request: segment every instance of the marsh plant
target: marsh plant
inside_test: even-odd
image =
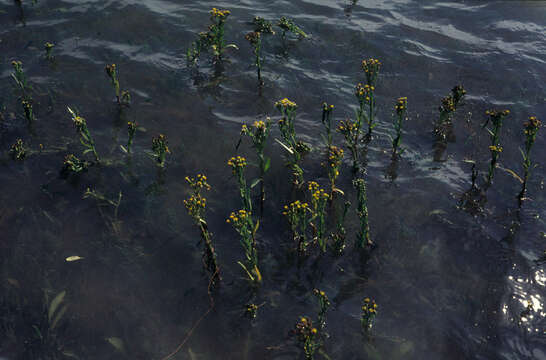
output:
[[[351,205],[350,201],[345,201],[342,210],[338,216],[336,223],[336,231],[331,233],[330,237],[332,241],[332,248],[335,255],[342,255],[344,250],[346,246],[346,237],[345,220],[349,209]]]
[[[131,149],[136,132],[138,127],[138,123],[129,121],[127,124],[128,137],[126,150],[122,147],[126,152],[130,154],[131,153]]]
[[[257,313],[259,308],[258,304],[250,303],[245,305],[245,316],[246,316],[251,319],[255,319],[257,317]]]
[[[364,179],[361,178],[353,180],[353,185],[357,192],[357,214],[359,218],[360,222],[360,229],[357,235],[357,239],[356,246],[359,248],[363,248],[373,246],[373,243],[370,237],[370,233],[368,217],[367,196],[366,184]]]
[[[243,170],[247,167],[247,162],[246,158],[240,156],[236,156],[229,159],[227,163],[231,168],[233,174],[237,179],[239,190],[240,195],[242,202],[243,209],[249,212],[252,211],[252,204],[251,200],[250,189],[247,185],[246,178]]]
[[[116,229],[116,223],[118,218],[119,206],[121,205],[122,195],[121,189],[118,193],[117,198],[113,199],[108,198],[107,196],[100,192],[91,188],[87,188],[83,195],[83,199],[91,198],[95,200],[100,208],[106,206],[112,207],[113,210],[112,217],[114,229]]]
[[[521,192],[519,193],[518,197],[520,201],[524,198],[527,188],[527,184],[532,166],[531,155],[530,157],[531,150],[536,140],[539,128],[541,127],[541,121],[534,116],[532,116],[524,123],[525,145],[525,149],[520,149],[523,159],[523,165],[524,173]]]
[[[30,125],[35,119],[33,107],[33,100],[31,94],[32,87],[28,83],[25,74],[23,70],[21,61],[12,61],[12,66],[15,71],[11,75],[20,94],[19,97],[25,118]]]
[[[318,329],[313,325],[312,320],[308,317],[301,317],[296,324],[293,332],[295,336],[303,350],[306,360],[312,360],[316,351],[321,347],[321,343]]]
[[[279,127],[283,141],[276,140],[289,154],[287,158],[287,164],[292,170],[295,185],[300,186],[304,183],[303,174],[303,170],[300,165],[300,163],[304,156],[311,150],[308,145],[301,141],[297,140],[294,125],[297,107],[296,103],[285,98],[276,102],[275,106],[281,114],[281,118],[278,122]]]
[[[256,242],[256,233],[259,227],[259,220],[255,225],[252,219],[252,213],[244,209],[236,212],[232,212],[226,222],[231,224],[240,236],[240,242],[243,248],[245,255],[245,262],[238,261],[238,263],[243,269],[251,281],[257,283],[261,283],[262,277],[258,267],[258,254]]]
[[[309,245],[306,234],[307,228],[310,222],[312,213],[309,207],[308,203],[297,200],[287,205],[285,205],[282,213],[287,219],[290,225],[294,240],[300,253],[304,253]]]
[[[67,156],[66,154],[63,164],[62,173],[65,174],[78,174],[83,172],[87,170],[89,166],[89,163],[85,161],[80,159],[73,154],[68,154]]]
[[[489,147],[491,154],[491,159],[487,179],[487,183],[491,184],[494,174],[494,169],[496,168],[499,156],[503,149],[500,143],[500,133],[504,118],[511,112],[508,110],[487,110],[485,113],[488,118],[483,127],[485,128],[491,122],[492,127],[491,129],[487,128],[489,134],[491,139],[491,144]]]
[[[45,55],[46,59],[49,60],[53,60],[53,50],[55,46],[55,44],[48,42],[47,41],[44,45]]]
[[[345,120],[341,120],[336,130],[343,135],[345,139],[345,145],[349,150],[351,154],[353,171],[356,172],[358,169],[358,141],[360,132],[358,123],[349,119]]]
[[[378,306],[375,301],[367,297],[363,301],[361,309],[362,310],[361,317],[361,323],[362,329],[366,332],[372,329],[377,312]]]
[[[216,258],[216,253],[212,241],[212,234],[209,232],[207,223],[205,219],[206,203],[206,199],[201,193],[202,190],[210,190],[211,188],[207,181],[207,176],[199,174],[195,177],[186,176],[185,179],[191,189],[191,194],[189,198],[184,200],[184,205],[188,213],[200,231],[202,239],[204,243],[203,260],[206,269],[213,274],[212,279],[216,277],[219,279],[219,267]]]
[[[186,53],[188,65],[191,66],[196,64],[202,52],[205,51],[211,50],[215,62],[221,61],[223,53],[229,48],[233,48],[237,49],[237,46],[233,44],[226,44],[225,39],[225,23],[231,12],[228,10],[221,10],[213,7],[210,11],[210,17],[211,23],[208,28],[208,31],[199,33],[198,39],[191,44]]]
[[[258,31],[253,31],[255,32],[250,32],[246,34],[245,39],[250,43],[253,48],[254,56],[254,66],[256,66],[258,81],[260,86],[264,84],[261,73],[262,69],[262,57],[261,53],[262,49],[262,34]]]
[[[264,156],[264,151],[269,134],[271,125],[271,121],[268,116],[265,121],[260,120],[254,122],[252,126],[242,125],[241,135],[245,135],[251,137],[252,145],[256,151],[260,173],[259,181],[261,186],[261,194],[260,198],[262,205],[265,200],[265,186],[264,181],[265,173],[269,170],[271,158]],[[252,182],[251,188],[258,184],[256,182]]]
[[[328,149],[332,146],[332,129],[331,116],[334,109],[334,105],[323,102],[321,108],[322,106],[322,123],[325,128],[326,135],[323,135],[323,139]]]
[[[318,299],[319,309],[317,317],[317,327],[321,330],[325,329],[326,321],[326,314],[331,304],[328,298],[328,297],[324,291],[318,289],[314,289],[313,292],[314,296]]]
[[[272,22],[269,21],[261,17],[257,16],[253,19],[254,30],[255,32],[259,32],[262,34],[266,34],[275,35],[275,31],[274,31]]]
[[[439,107],[439,118],[436,124],[435,128],[435,132],[439,140],[445,141],[449,136],[450,130],[451,132],[453,114],[454,114],[458,106],[464,98],[466,94],[466,90],[464,89],[462,85],[456,85],[451,89],[451,94],[442,98],[441,103]]]
[[[310,209],[312,214],[310,221],[312,226],[315,238],[322,252],[326,252],[327,241],[326,230],[327,205],[330,195],[323,189],[321,189],[318,183],[311,181],[309,184],[308,189],[311,196],[311,205]]]
[[[308,36],[293,20],[284,16],[279,19],[277,26],[281,28],[282,32],[282,34],[283,40],[286,36],[286,32],[292,33],[297,36],[301,39],[303,38],[307,38]]]
[[[396,134],[392,141],[393,155],[394,157],[396,154],[400,154],[405,150],[401,147],[402,133],[402,125],[404,120],[407,120],[406,116],[407,110],[407,97],[399,97],[394,107],[395,111],[395,116],[394,127]]]
[[[13,160],[17,160],[21,161],[25,159],[27,155],[27,151],[28,151],[22,139],[17,139],[15,143],[11,146],[10,150],[10,154]]]
[[[365,74],[367,83],[370,86],[375,86],[377,81],[377,80],[382,64],[378,59],[370,58],[371,59],[366,59],[362,61],[361,66]]]
[[[366,84],[362,85],[360,82],[355,89],[355,95],[359,103],[359,107],[356,114],[357,121],[356,122],[360,133],[362,126],[363,120],[365,120],[368,126],[367,137],[371,136],[372,130],[376,125],[374,117],[375,113],[375,86]]]
[[[95,143],[88,129],[86,120],[82,117],[75,111],[68,107],[67,106],[68,111],[72,117],[73,123],[80,138],[80,142],[85,148],[83,154],[89,153],[89,152],[93,153],[96,163],[100,162],[98,154],[95,147]]]
[[[152,137],[152,151],[151,156],[156,159],[156,163],[160,168],[164,168],[166,159],[166,155],[171,153],[168,146],[168,142],[164,134],[160,134],[156,137]]]
[[[131,100],[131,96],[129,91],[120,89],[120,85],[118,77],[117,69],[116,64],[110,64],[105,66],[105,71],[115,91],[116,100],[118,105],[122,106],[123,105],[128,105]]]
[[[344,193],[340,189],[336,188],[336,181],[340,173],[340,169],[342,164],[344,153],[343,149],[333,145],[328,148],[328,156],[327,161],[323,164],[326,168],[328,176],[330,183],[330,199],[333,199],[334,192]]]

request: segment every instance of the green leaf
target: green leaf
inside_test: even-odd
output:
[[[268,171],[270,167],[271,159],[272,158],[265,158],[264,169],[264,173]]]
[[[124,341],[117,337],[110,337],[106,339],[114,348],[120,352],[124,353],[125,352]]]
[[[58,323],[64,315],[67,309],[67,305],[63,305],[61,309],[61,310],[58,311],[57,314],[54,319],[50,326],[51,331],[52,330],[56,327]]]
[[[259,178],[255,179],[254,179],[251,184],[250,187],[251,188],[253,188],[261,182],[261,179]]]
[[[90,148],[83,151],[83,153],[84,155],[88,153],[93,151],[94,150]]]
[[[49,306],[48,313],[48,322],[51,323],[53,316],[55,312],[59,306],[63,301],[67,291],[63,291],[58,294],[54,298]]]
[[[32,327],[35,331],[38,338],[42,340],[43,340],[43,338],[42,334],[40,330],[36,325],[32,325]]]
[[[125,153],[128,153],[128,150],[122,145],[120,145],[121,150]]]

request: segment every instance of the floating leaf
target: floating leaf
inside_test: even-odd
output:
[[[67,262],[71,262],[80,260],[84,259],[84,257],[76,256],[70,256],[65,259]]]
[[[48,313],[48,320],[50,324],[51,322],[54,314],[57,309],[62,302],[66,294],[66,291],[63,291],[58,294],[54,298],[49,306]]]

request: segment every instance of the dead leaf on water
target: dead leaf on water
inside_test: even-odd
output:
[[[71,262],[80,260],[84,259],[84,257],[76,256],[70,256],[65,259],[67,262]]]

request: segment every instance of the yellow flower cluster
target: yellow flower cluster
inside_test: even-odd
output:
[[[525,135],[529,135],[534,136],[536,135],[541,125],[541,121],[534,116],[531,116],[524,124],[525,129],[524,132]]]
[[[358,98],[362,98],[367,102],[369,102],[371,98],[371,94],[372,96],[375,89],[375,87],[367,84],[365,85],[360,84],[362,83],[358,83],[355,89],[355,94]]]
[[[493,146],[489,146],[489,149],[494,152],[500,152],[498,153],[502,152],[503,148],[501,146],[497,146],[491,145]]]
[[[264,121],[260,120],[259,121],[255,121],[253,124],[254,128],[256,128],[258,130],[265,130],[266,128],[266,123]]]
[[[397,103],[395,105],[395,110],[397,114],[401,114],[405,111],[407,110],[407,97],[401,97],[397,99]]]
[[[344,134],[348,133],[347,134],[355,133],[353,132],[357,131],[357,125],[356,123],[351,121],[352,120],[342,120],[339,125],[337,129],[340,133]]]
[[[228,10],[220,10],[216,8],[212,8],[210,11],[211,16],[217,18],[226,18],[229,14],[230,16],[230,11]]]
[[[510,110],[506,110],[488,110],[484,113],[489,116],[494,117],[506,116],[510,114]]]
[[[201,220],[203,216],[206,205],[206,199],[199,194],[194,194],[188,199],[184,201],[184,205],[187,210],[189,215],[197,222]]]
[[[282,108],[290,109],[294,109],[297,108],[297,104],[294,102],[286,98],[285,98],[281,100],[280,100],[275,103],[275,107]]]
[[[185,178],[186,182],[193,188],[191,189],[198,190],[204,188],[207,190],[211,189],[210,185],[207,182],[207,178],[206,176],[201,174],[197,174],[195,178],[187,176]]]
[[[377,72],[378,72],[382,64],[378,59],[369,58],[371,59],[362,60],[362,68],[366,73]]]
[[[228,160],[227,164],[232,167],[233,172],[235,173],[238,168],[244,168],[247,164],[246,160],[244,157],[238,156],[237,157],[233,157]]]
[[[229,217],[226,221],[228,223],[233,223],[234,227],[240,224],[246,223],[250,216],[251,216],[251,212],[244,210],[239,210],[236,212],[232,212]]]
[[[340,148],[335,146],[331,146],[329,149],[329,153],[328,162],[329,163],[331,167],[337,167],[340,163],[343,158],[344,152],[344,150]]]
[[[330,196],[323,190],[325,189],[319,189],[313,192],[312,191],[312,195],[313,201],[318,202],[321,198],[324,199],[329,199]]]
[[[456,111],[455,110],[455,104],[452,96],[445,96],[447,97],[442,98],[440,109],[440,111],[444,112],[448,112],[448,113]]]
[[[291,213],[296,213],[301,211],[305,211],[309,206],[306,202],[303,203],[298,200],[296,200],[289,205],[285,205],[284,208],[283,215],[287,215]]]
[[[318,183],[314,181],[310,181],[308,187],[309,191],[312,193],[318,190],[319,189],[319,185]]]
[[[378,305],[376,304],[374,300],[372,300],[369,298],[365,298],[364,300],[364,304],[362,307],[362,311],[365,313],[376,314],[377,312]]]

